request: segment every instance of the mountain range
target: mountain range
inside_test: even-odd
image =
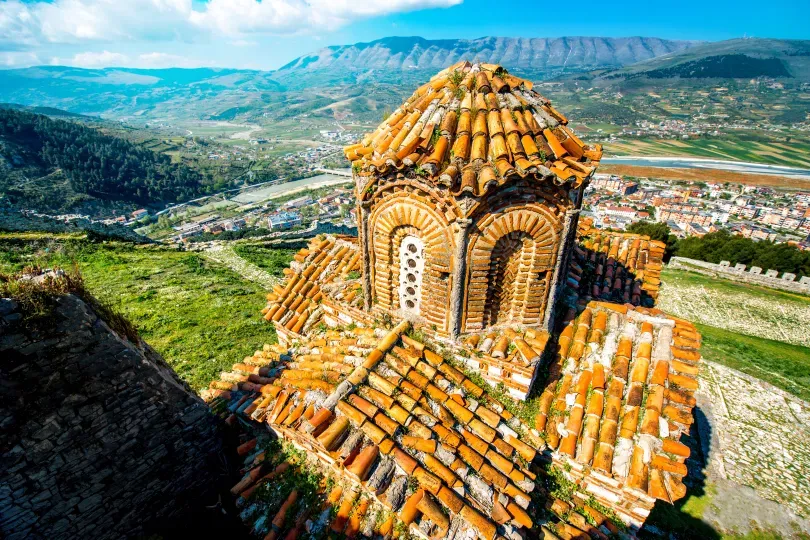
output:
[[[776,79],[793,79],[799,82],[810,82],[810,40],[747,39],[743,38],[709,43],[700,43],[671,54],[663,55],[632,64],[610,69],[596,69],[587,74],[577,74],[566,77],[572,79],[598,81],[609,81],[642,79],[646,80],[689,79],[748,79],[760,77],[768,77]]]
[[[502,64],[514,70],[543,72],[547,75],[567,71],[581,71],[606,67],[624,66],[686,49],[700,42],[677,41],[646,37],[608,38],[600,37],[521,38],[487,37],[472,40],[462,39],[429,40],[419,37],[388,37],[375,41],[350,45],[327,47],[296,59],[279,69],[277,74],[309,72],[327,69],[359,71],[372,69],[381,70],[438,70],[462,60]]]
[[[490,37],[473,40],[429,40],[418,37],[389,37],[372,42],[325,48],[294,60],[277,71],[263,71],[209,68],[148,70],[124,68],[85,69],[57,66],[41,66],[23,69],[0,70],[0,101],[54,107],[80,113],[101,114],[113,117],[162,114],[173,115],[190,104],[204,116],[239,107],[251,107],[262,102],[273,102],[284,91],[306,91],[312,88],[354,84],[372,79],[377,83],[408,86],[461,59],[501,63],[523,75],[538,79],[546,79],[564,73],[580,73],[599,68],[616,68],[686,49],[698,43],[641,37],[619,38],[577,37],[553,38],[512,38]]]
[[[430,40],[419,37],[390,37],[367,43],[327,47],[296,59],[276,71],[207,68],[150,70],[123,68],[85,69],[56,66],[45,66],[0,71],[0,102],[60,108],[71,112],[104,116],[110,118],[248,120],[260,117],[285,118],[309,112],[328,115],[338,103],[359,118],[379,116],[378,107],[395,106],[405,95],[406,90],[424,81],[435,72],[462,59],[502,64],[513,73],[534,80],[586,81],[599,86],[642,84],[678,84],[687,79],[770,77],[810,83],[810,41],[763,39],[741,39],[718,42],[677,41],[646,37],[611,38],[593,37],[526,38],[487,37],[471,40],[454,39]]]

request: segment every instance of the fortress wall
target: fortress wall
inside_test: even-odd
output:
[[[799,281],[790,281],[775,277],[770,277],[763,274],[755,274],[748,271],[743,271],[713,263],[680,257],[672,257],[668,264],[668,268],[683,269],[711,276],[739,282],[763,286],[801,294],[810,294],[810,283],[803,283]]]

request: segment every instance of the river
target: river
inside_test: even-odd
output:
[[[622,156],[601,159],[601,164],[609,164],[665,168],[714,169],[742,173],[772,175],[806,180],[810,180],[810,169],[746,162],[731,161],[686,157],[657,157],[635,156]]]

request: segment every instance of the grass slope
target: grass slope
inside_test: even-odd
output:
[[[810,337],[806,331],[810,318],[810,297],[798,294],[706,276],[691,271],[665,269],[662,275],[663,285],[657,306],[668,313],[708,326],[715,327],[741,334],[768,339],[810,348]]]
[[[284,277],[283,270],[288,268],[293,257],[298,250],[288,249],[275,249],[267,247],[261,244],[243,244],[239,243],[233,245],[234,252],[241,257],[251,263],[266,271],[272,276],[282,278]]]
[[[745,335],[701,324],[696,324],[703,337],[701,352],[705,359],[722,364],[765,381],[802,399],[810,402],[810,348],[788,344],[783,342]]]
[[[160,353],[182,378],[196,390],[202,389],[221,372],[265,343],[273,343],[276,338],[273,328],[262,320],[258,312],[264,302],[264,290],[259,286],[245,281],[235,273],[196,254],[158,247],[114,243],[96,244],[73,237],[41,235],[36,238],[5,235],[0,238],[0,272],[15,272],[27,265],[70,267],[75,261],[82,273],[87,289],[100,300],[125,316],[136,326],[142,338]]]
[[[707,276],[693,272],[666,268],[662,274],[663,287],[657,306],[666,312],[695,322],[703,337],[701,352],[705,359],[719,363],[756,377],[810,402],[810,349],[807,345],[807,328],[810,321],[810,298],[802,295]]]

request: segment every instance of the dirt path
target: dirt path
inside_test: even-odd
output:
[[[279,283],[279,279],[271,275],[255,265],[247,261],[234,252],[230,245],[224,244],[214,244],[200,253],[209,259],[223,264],[240,275],[247,280],[263,285],[267,290],[271,290],[275,284]]]
[[[248,130],[240,132],[233,133],[230,137],[231,139],[248,140],[251,138],[252,133],[262,130],[260,126],[252,125],[247,125],[244,127],[248,127]]]

